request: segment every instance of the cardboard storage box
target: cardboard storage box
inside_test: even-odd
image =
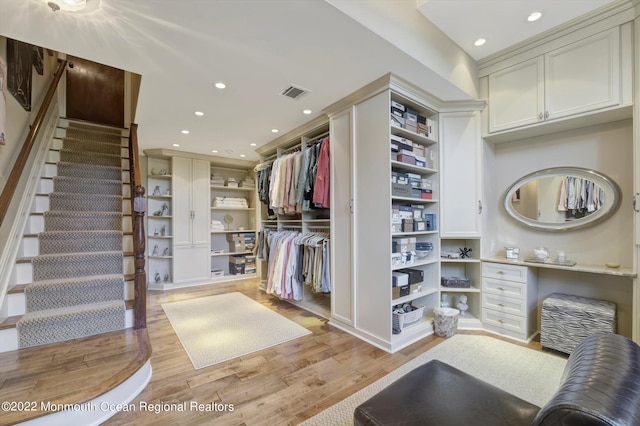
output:
[[[246,257],[244,256],[229,256],[229,262],[235,264],[245,264],[246,262]]]
[[[392,113],[390,115],[390,122],[391,126],[402,128],[404,128],[405,123],[405,119],[396,115]]]
[[[425,147],[422,145],[418,143],[413,143],[413,152],[416,157],[424,157],[425,155]]]
[[[242,252],[246,251],[246,245],[245,247],[244,243],[238,243],[231,241],[229,243],[229,252],[232,253]]]
[[[406,285],[404,286],[396,287],[392,287],[392,298],[395,299],[405,296],[406,296],[410,294],[410,285]]]
[[[406,184],[392,184],[392,194],[393,196],[404,197],[411,197],[412,192],[412,187]]]
[[[414,219],[414,223],[413,230],[415,232],[427,231],[426,226],[426,221],[425,221],[422,219]]]
[[[403,226],[403,225],[401,221],[395,221],[397,222],[392,222],[391,231],[393,233],[398,233],[402,232]]]
[[[413,149],[413,142],[410,140],[400,136],[395,135],[391,135],[390,137],[390,141],[392,145],[397,145],[398,149],[398,151],[401,150],[405,150],[412,151]]]
[[[415,156],[406,154],[398,154],[397,159],[397,161],[408,164],[413,165],[415,165]]]
[[[215,269],[211,271],[211,276],[214,277],[219,277],[224,276],[224,271],[221,269]]]
[[[403,219],[402,233],[403,232],[413,232],[413,219]]]

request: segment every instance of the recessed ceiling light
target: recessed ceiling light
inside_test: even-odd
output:
[[[173,144],[172,145],[172,146],[177,147],[181,146],[180,145],[180,144],[175,143]]]
[[[274,128],[274,129],[271,130],[271,132],[276,133],[280,132],[279,131],[279,130]]]
[[[474,43],[475,46],[481,46],[485,44],[486,42],[487,41],[483,38],[478,38]]]
[[[214,153],[218,153],[218,150],[213,150],[210,152]]]
[[[251,143],[250,146],[257,146],[257,144],[255,143]]]
[[[219,89],[223,89],[226,88],[226,84],[222,82],[216,82],[215,85],[215,87]]]
[[[203,112],[199,111],[195,111],[195,115],[198,116],[203,116],[204,114]]]
[[[182,130],[181,133],[184,134],[188,134],[190,133],[189,130]]]
[[[527,21],[529,22],[533,22],[536,21],[541,18],[542,14],[541,12],[533,12],[527,17]]]
[[[306,109],[302,111],[304,114],[308,115],[312,113],[312,111],[308,109]]]
[[[241,157],[243,158],[247,156],[244,154],[240,154],[240,158]]]

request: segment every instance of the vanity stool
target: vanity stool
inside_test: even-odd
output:
[[[542,304],[541,319],[541,331],[540,342],[543,347],[570,354],[583,339],[594,334],[616,332],[616,305],[612,302],[559,293],[554,293],[547,297]]]

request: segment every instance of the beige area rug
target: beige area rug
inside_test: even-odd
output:
[[[533,350],[487,336],[463,335],[455,335],[379,380],[335,405],[304,422],[303,426],[342,426],[353,425],[353,414],[356,407],[407,373],[433,359],[437,359],[468,373],[538,406],[546,404],[558,389],[566,359],[558,356]]]
[[[239,292],[230,293],[176,302],[162,304],[162,307],[181,342],[196,369],[202,368],[260,350],[310,334],[310,331]]]

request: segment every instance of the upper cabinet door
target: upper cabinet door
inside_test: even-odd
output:
[[[489,75],[489,132],[496,132],[535,123],[544,119],[544,56],[539,56]]]
[[[545,55],[545,87],[546,119],[553,119],[617,105],[620,103],[620,29],[616,27],[610,30],[605,31],[550,52]]]
[[[440,144],[441,150],[440,173],[441,194],[440,207],[440,237],[445,238],[472,238],[481,236],[481,218],[482,206],[481,195],[482,187],[481,168],[482,146],[480,135],[479,112],[456,112],[454,113],[440,113]]]

